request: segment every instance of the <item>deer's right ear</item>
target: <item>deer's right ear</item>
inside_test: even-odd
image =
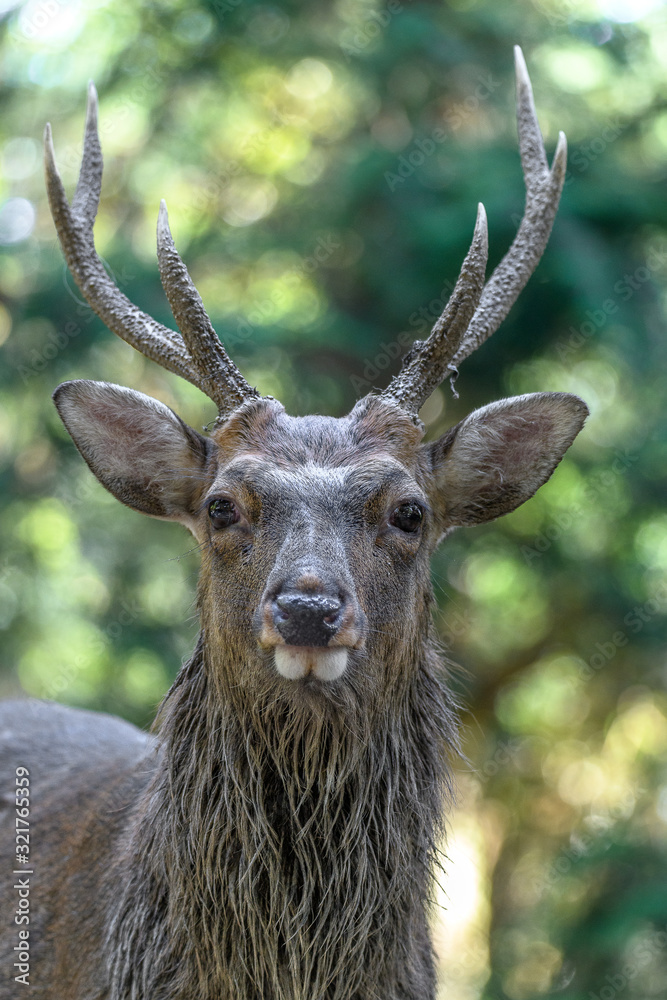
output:
[[[158,401],[141,393],[116,385],[85,380],[62,383],[53,394],[55,405],[76,446],[99,481],[119,500],[136,510],[157,517],[181,520],[187,524],[195,512],[197,498],[204,480],[208,446],[208,440],[189,427],[170,409]]]

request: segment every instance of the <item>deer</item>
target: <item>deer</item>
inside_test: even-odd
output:
[[[1,999],[18,997],[26,983],[39,1000],[435,1000],[437,974],[428,921],[447,811],[452,798],[459,709],[431,617],[430,557],[441,540],[456,528],[490,521],[523,505],[549,478],[585,422],[587,405],[569,392],[543,392],[502,399],[474,411],[436,440],[425,441],[419,410],[437,386],[497,329],[536,267],[548,242],[566,171],[566,140],[562,132],[549,167],[523,55],[516,49],[518,143],[526,189],[525,212],[512,245],[487,281],[487,219],[480,203],[471,243],[449,301],[425,341],[415,343],[387,388],[365,395],[346,416],[289,416],[279,401],[252,388],[226,353],[173,241],[164,201],[158,213],[157,256],[161,280],[179,332],[165,327],[133,305],[112,281],[95,250],[93,228],[101,191],[102,169],[95,88],[90,84],[81,169],[71,205],[57,171],[49,124],[45,131],[46,180],[51,211],[67,263],[85,299],[110,330],[148,358],[200,388],[219,409],[208,435],[192,429],[162,402],[127,387],[82,379],[65,382],[53,392],[57,410],[82,457],[105,489],[135,511],[186,526],[200,548],[199,638],[162,702],[150,734],[108,715],[28,699],[4,704],[0,724],[4,774],[18,776],[3,809],[2,844],[14,839],[15,803],[29,802],[33,847],[3,872],[3,895],[13,916],[3,928]]]

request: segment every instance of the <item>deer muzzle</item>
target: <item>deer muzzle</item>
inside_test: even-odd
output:
[[[291,680],[313,677],[323,681],[332,681],[342,676],[347,668],[350,650],[364,646],[365,619],[354,593],[352,580],[338,579],[309,564],[279,579],[274,578],[267,587],[259,609],[259,644],[265,648],[273,648],[276,669],[284,677]]]
[[[272,610],[274,625],[286,644],[276,646],[274,653],[276,667],[281,675],[292,680],[313,676],[320,680],[329,681],[339,678],[346,670],[349,651],[343,647],[328,649],[328,644],[336,635],[345,617],[345,599],[343,595],[336,597],[321,593],[294,591],[280,593],[274,598]]]

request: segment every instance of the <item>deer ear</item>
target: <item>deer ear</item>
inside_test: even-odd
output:
[[[195,511],[196,498],[204,478],[207,452],[207,440],[189,427],[170,409],[158,401],[141,393],[112,384],[83,380],[62,383],[53,394],[54,402],[67,429],[85,460],[97,478],[116,498],[136,510],[157,517],[183,520],[186,524]]]
[[[515,509],[528,499],[546,482],[582,427],[588,411],[585,403],[576,396],[564,393],[540,393],[502,400],[475,411],[437,441],[428,446],[435,486],[434,506],[445,527],[486,522]]]

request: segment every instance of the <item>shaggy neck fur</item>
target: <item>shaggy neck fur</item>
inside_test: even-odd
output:
[[[447,782],[446,754],[456,732],[450,700],[439,676],[440,666],[430,646],[422,650],[419,669],[405,663],[411,679],[370,724],[361,712],[299,711],[276,699],[246,706],[232,686],[221,699],[221,675],[206,663],[203,640],[164,701],[159,728],[156,772],[135,817],[115,879],[125,886],[109,933],[111,1000],[368,1000],[428,1000],[436,994],[426,915]]]

